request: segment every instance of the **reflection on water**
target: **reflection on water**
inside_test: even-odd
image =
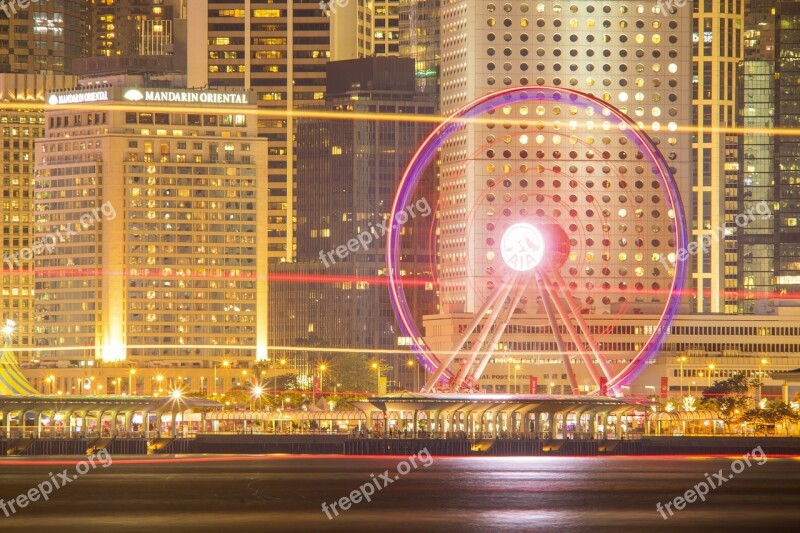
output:
[[[449,458],[437,457],[429,468],[416,468],[374,493],[371,502],[361,501],[331,520],[321,511],[322,502],[335,502],[386,471],[394,475],[400,457],[281,456],[213,457],[170,460],[115,457],[111,468],[95,470],[52,494],[49,501],[35,501],[8,518],[0,514],[0,531],[222,531],[413,531],[622,531],[669,530],[692,531],[787,531],[800,520],[797,504],[800,491],[800,459],[771,457],[764,466],[753,466],[709,494],[705,503],[695,502],[665,521],[656,510],[656,503],[670,501],[721,468],[728,472],[734,457]],[[32,461],[0,460],[0,497],[8,502],[71,464],[38,464],[41,458]]]

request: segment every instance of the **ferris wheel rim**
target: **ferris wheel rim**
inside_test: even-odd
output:
[[[592,95],[568,88],[545,86],[522,86],[505,89],[485,95],[467,104],[451,114],[428,135],[409,161],[397,187],[390,213],[390,224],[387,231],[386,255],[388,286],[393,309],[403,334],[410,338],[412,347],[428,370],[432,370],[442,363],[438,356],[427,346],[406,302],[400,271],[400,241],[401,233],[395,219],[397,213],[407,205],[422,176],[452,132],[462,127],[463,123],[486,111],[500,106],[521,93],[521,98],[516,102],[541,100],[548,91],[554,100],[565,96],[573,102],[587,106],[595,105],[613,115],[620,123],[624,123],[635,137],[637,146],[644,151],[656,170],[664,191],[664,195],[674,215],[675,250],[685,250],[688,239],[685,212],[677,184],[670,170],[669,165],[651,138],[635,121],[615,107]],[[666,302],[653,332],[634,358],[607,383],[609,387],[617,387],[629,382],[643,371],[645,363],[652,358],[667,332],[667,327],[677,312],[686,275],[687,263],[685,255],[678,253],[673,266],[674,270]],[[452,379],[454,374],[448,369],[444,369],[441,379]]]

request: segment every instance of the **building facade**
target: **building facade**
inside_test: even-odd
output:
[[[310,103],[324,99],[325,83],[325,67],[330,55],[330,20],[316,0],[300,0],[260,4],[248,0],[232,1],[197,0],[188,11],[188,49],[204,51],[188,57],[188,85],[192,87],[245,88],[253,90],[259,110],[258,134],[269,141],[268,185],[270,198],[267,217],[269,239],[268,254],[270,262],[291,261],[295,255],[295,146],[296,134],[294,118],[290,112]]]
[[[43,74],[71,74],[73,59],[89,56],[89,3],[83,0],[65,0],[33,3],[24,9],[17,4],[9,2],[0,7],[0,73]]]
[[[411,387],[414,369],[406,365],[408,356],[386,355],[384,350],[405,350],[386,288],[386,241],[380,225],[388,224],[396,181],[431,125],[414,118],[435,113],[436,101],[417,92],[412,59],[374,58],[329,63],[326,104],[315,109],[338,114],[343,118],[310,118],[299,121],[298,154],[298,263],[275,266],[272,270],[270,336],[275,345],[292,346],[315,337],[325,346],[349,349],[371,359],[385,361],[391,382],[397,387]],[[405,275],[416,280],[430,280],[431,250],[428,239],[435,203],[432,175],[410,209],[413,215],[404,226]],[[423,314],[435,312],[433,286],[429,283],[408,291],[421,320]],[[335,370],[337,354],[320,354]],[[377,120],[363,117],[369,112],[397,118]]]
[[[12,319],[16,324],[14,343],[18,346],[18,359],[26,363],[31,355],[30,350],[34,344],[33,335],[35,321],[34,300],[33,246],[34,242],[34,187],[35,141],[44,135],[45,125],[45,97],[47,92],[55,88],[73,87],[77,80],[69,75],[0,74],[0,140],[2,150],[0,159],[3,197],[0,206],[0,230],[2,237],[0,248],[3,264],[0,280],[0,308],[2,312],[1,321]]]
[[[158,87],[143,87],[141,78],[122,77],[105,84],[86,82],[78,89],[49,94],[44,137],[37,142],[36,179],[36,240],[44,245],[35,253],[37,325],[35,335],[39,363],[77,367],[100,363],[205,366],[224,357],[260,360],[267,358],[266,209],[267,141],[258,137],[250,91],[196,91],[172,88],[167,82]]]
[[[693,108],[692,123],[693,175],[691,203],[691,239],[701,245],[693,259],[691,273],[695,310],[700,313],[737,313],[739,292],[737,239],[739,229],[732,223],[739,212],[739,194],[740,172],[738,156],[737,108],[738,78],[736,70],[743,57],[744,0],[720,1],[705,0],[693,2],[692,35],[692,100]]]

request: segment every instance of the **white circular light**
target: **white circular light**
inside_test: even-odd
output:
[[[543,257],[545,244],[542,234],[535,226],[527,223],[518,223],[510,227],[504,234],[501,241],[501,251],[504,262],[512,269],[518,271],[528,271],[538,266]]]

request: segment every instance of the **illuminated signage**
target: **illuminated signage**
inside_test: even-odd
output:
[[[90,102],[107,101],[109,99],[107,90],[102,90],[102,91],[56,94],[51,94],[48,99],[48,104],[52,105],[73,104],[78,104]]]
[[[249,97],[247,93],[229,93],[197,91],[159,90],[146,90],[142,91],[135,89],[128,89],[123,96],[126,100],[133,101],[138,101],[176,103],[238,104],[249,104]]]

